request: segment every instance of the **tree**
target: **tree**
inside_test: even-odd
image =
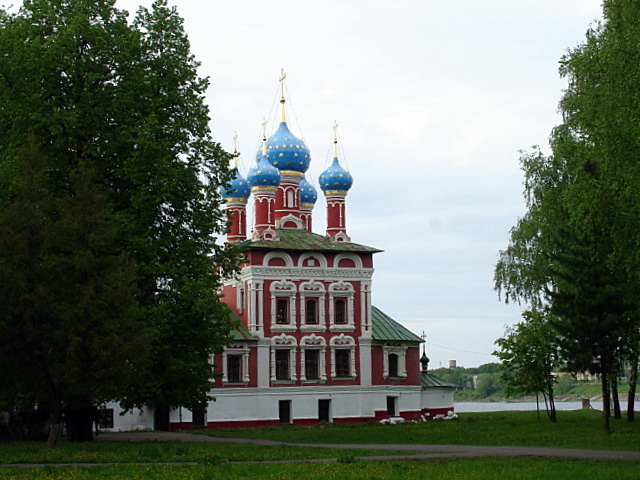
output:
[[[616,376],[624,359],[637,350],[638,304],[635,293],[640,285],[637,244],[640,237],[639,186],[640,171],[634,152],[640,151],[638,125],[640,109],[632,99],[637,97],[640,84],[637,61],[640,56],[640,5],[626,0],[604,1],[604,20],[587,34],[586,42],[563,56],[560,73],[569,80],[569,86],[560,103],[564,122],[553,130],[551,138],[553,157],[544,157],[537,152],[523,157],[528,213],[511,232],[511,244],[501,254],[496,269],[496,288],[510,300],[522,300],[537,308],[548,308],[553,314],[562,356],[572,368],[589,371],[603,375],[604,429],[609,432],[609,380]]]
[[[627,0],[608,0],[603,3],[603,21],[588,31],[586,41],[563,57],[561,64],[561,74],[569,80],[569,86],[560,104],[564,118],[563,127],[554,132],[561,155],[574,150],[587,151],[589,156],[587,163],[601,194],[591,196],[591,204],[599,202],[611,228],[610,242],[611,252],[607,259],[607,263],[616,265],[626,279],[628,288],[626,300],[629,307],[626,317],[626,326],[620,334],[626,341],[625,348],[620,352],[619,365],[625,360],[637,366],[639,311],[636,293],[639,285],[640,264],[637,244],[640,237],[640,187],[638,183],[640,168],[637,161],[637,153],[640,147],[640,107],[637,100],[640,77],[637,66],[640,55],[640,4]],[[629,396],[628,419],[633,420],[633,396]]]
[[[0,303],[4,306],[0,315],[0,374],[3,401],[30,410],[33,405],[45,406],[51,415],[49,446],[55,446],[59,437],[63,407],[69,412],[116,397],[129,381],[140,381],[140,374],[147,366],[147,332],[139,320],[135,289],[135,266],[127,254],[115,247],[117,226],[110,218],[110,206],[91,184],[91,172],[82,161],[70,179],[69,190],[63,196],[51,193],[46,161],[31,145],[19,158],[19,174],[14,184],[12,201],[0,214]]]
[[[556,422],[556,414],[554,398],[554,386],[556,379],[555,373],[560,363],[557,343],[555,339],[555,331],[544,312],[526,311],[523,315],[524,321],[508,328],[504,337],[496,340],[499,350],[493,353],[502,361],[501,368],[501,378],[506,384],[505,392],[508,397],[517,394],[528,394],[541,392],[544,397],[547,414],[552,422]]]
[[[63,198],[81,163],[92,173],[93,186],[111,207],[110,219],[115,225],[115,244],[135,265],[134,290],[142,329],[150,331],[151,365],[133,389],[119,388],[115,397],[128,407],[150,403],[167,412],[170,407],[199,405],[206,402],[213,374],[210,362],[211,354],[225,344],[234,325],[218,295],[221,277],[235,270],[239,253],[235,248],[217,243],[216,238],[226,232],[227,225],[218,188],[230,179],[229,156],[211,138],[204,95],[208,82],[197,75],[198,64],[193,57],[179,15],[162,0],[156,1],[150,10],[141,8],[130,25],[126,13],[115,8],[113,0],[26,0],[19,13],[0,12],[0,112],[0,171],[7,176],[0,181],[0,208],[9,208],[15,201],[10,182],[20,177],[20,151],[31,135],[47,162],[47,187],[54,197]]]

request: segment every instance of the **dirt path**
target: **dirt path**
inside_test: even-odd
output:
[[[376,444],[321,444],[293,443],[258,439],[224,438],[178,432],[150,432],[129,432],[105,433],[96,437],[96,441],[172,441],[193,442],[238,443],[278,446],[310,447],[357,450],[383,450],[387,451],[414,452],[410,454],[370,456],[355,457],[359,460],[423,459],[430,460],[442,458],[461,457],[513,456],[571,458],[580,459],[629,460],[640,460],[640,451],[615,451],[526,447],[455,446],[448,445]],[[0,464],[0,467],[21,467],[30,468],[48,466],[57,467],[83,466],[81,467],[104,466],[105,464],[84,463],[78,464],[66,463],[64,464]],[[327,462],[336,461],[336,458],[269,461],[262,461],[254,463],[272,463]],[[196,462],[185,462],[180,465],[194,465]],[[139,465],[158,465],[158,463],[150,464],[144,463]]]

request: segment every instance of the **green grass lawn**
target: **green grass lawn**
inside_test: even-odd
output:
[[[462,413],[457,420],[420,423],[406,423],[395,425],[382,425],[377,423],[357,424],[329,424],[311,427],[276,426],[253,429],[221,429],[199,431],[205,434],[215,436],[270,439],[298,443],[419,444],[544,447],[597,449],[606,450],[640,450],[640,421],[611,420],[611,435],[603,433],[601,412],[596,410],[558,412],[558,423],[550,423],[543,411],[538,419],[536,411],[526,411],[479,413]]]
[[[0,463],[106,463],[97,467],[59,467],[53,466],[33,468],[0,467],[0,479],[76,480],[91,479],[163,480],[200,479],[345,479],[392,480],[413,479],[573,479],[639,479],[640,461],[607,461],[520,457],[470,458],[449,458],[437,460],[414,459],[379,461],[357,461],[355,456],[382,455],[385,451],[344,450],[239,444],[162,442],[110,442],[98,441],[87,444],[73,444],[63,441],[57,450],[48,450],[43,443],[27,442],[0,442]],[[458,420],[415,424],[381,425],[374,423],[341,425],[332,424],[309,427],[283,426],[252,429],[225,429],[205,431],[212,435],[263,438],[300,443],[336,443],[425,444],[532,446],[640,451],[640,422],[612,421],[613,432],[609,437],[601,433],[601,412],[589,411],[559,412],[559,422],[553,425],[545,418],[537,419],[535,412],[463,413]],[[246,462],[301,459],[306,458],[338,458],[330,463],[234,463],[241,461]],[[191,465],[166,465],[172,463],[195,462]]]
[[[534,479],[573,480],[580,478],[592,480],[618,480],[637,479],[640,463],[627,461],[603,461],[531,458],[455,458],[435,461],[416,460],[363,462],[337,462],[318,464],[233,464],[182,466],[167,465],[163,466],[143,466],[121,465],[87,468],[66,468],[50,467],[31,469],[10,468],[0,470],[0,477],[4,480],[94,480],[98,479],[117,480],[201,480],[271,479],[322,480],[334,479],[345,480],[412,480],[422,479],[435,480],[489,480],[493,479],[524,480]]]

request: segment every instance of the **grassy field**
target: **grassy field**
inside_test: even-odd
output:
[[[488,480],[492,479],[527,480],[547,479],[560,480],[574,480],[578,478],[593,480],[617,480],[638,479],[639,463],[626,461],[581,461],[562,459],[520,458],[491,458],[469,459],[462,458],[433,461],[417,461],[413,460],[372,462],[337,462],[321,464],[225,464],[214,466],[203,465],[187,466],[141,466],[123,465],[87,468],[68,468],[48,467],[29,470],[14,468],[0,470],[0,477],[4,480],[94,480],[98,479],[117,480],[202,480],[270,479],[325,480],[331,479],[346,480],[415,480],[419,479],[438,480]]]
[[[580,410],[565,412],[557,412],[558,422],[552,425],[542,411],[539,419],[535,411],[520,412],[462,413],[456,421],[436,421],[416,424],[410,423],[395,425],[365,424],[331,424],[314,427],[267,427],[256,429],[225,429],[201,431],[214,436],[259,438],[292,442],[315,443],[356,443],[464,445],[544,447],[600,449],[605,450],[640,450],[640,420],[635,422],[611,421],[612,433],[608,436],[603,433],[601,412],[596,410]]]
[[[92,479],[162,480],[221,479],[228,480],[253,478],[278,479],[367,479],[371,480],[434,479],[576,479],[639,479],[640,461],[607,461],[540,458],[450,458],[438,460],[417,460],[357,461],[355,456],[382,455],[384,451],[343,450],[238,444],[159,442],[107,442],[99,441],[88,444],[71,444],[64,441],[57,450],[48,450],[42,443],[22,442],[0,442],[0,463],[106,463],[102,466],[40,467],[34,468],[0,467],[0,479],[77,480]],[[514,412],[461,414],[459,420],[413,424],[389,425],[368,424],[303,427],[284,426],[255,429],[223,429],[206,432],[213,435],[263,438],[293,442],[326,443],[434,444],[534,446],[640,451],[640,423],[612,422],[614,432],[608,437],[601,433],[601,418],[598,411],[560,412],[559,422],[553,425],[544,418],[537,419],[535,412]],[[302,459],[305,458],[338,458],[330,463],[234,463],[242,461],[247,462]]]

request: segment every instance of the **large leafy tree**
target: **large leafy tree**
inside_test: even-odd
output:
[[[537,152],[524,156],[525,186],[528,202],[528,214],[512,229],[510,246],[501,255],[496,268],[496,286],[509,299],[526,300],[534,305],[547,307],[558,319],[555,324],[562,352],[569,367],[601,374],[603,378],[605,430],[609,430],[609,379],[614,379],[624,358],[637,362],[637,322],[638,252],[637,245],[640,238],[638,207],[640,172],[636,154],[640,149],[638,130],[640,107],[636,101],[640,79],[637,66],[640,53],[640,4],[626,0],[604,1],[604,19],[597,27],[589,31],[585,43],[568,53],[561,61],[561,74],[569,80],[569,86],[560,103],[564,122],[551,133],[553,157],[545,157]]]
[[[229,180],[228,155],[211,139],[204,96],[208,81],[197,76],[198,63],[193,58],[180,16],[162,0],[156,1],[150,10],[141,8],[130,24],[126,12],[116,9],[114,0],[26,0],[18,13],[0,12],[0,133],[0,209],[17,206],[16,184],[23,177],[21,157],[24,145],[32,142],[46,161],[45,183],[51,197],[63,199],[74,189],[69,186],[82,167],[91,172],[91,191],[103,198],[109,209],[107,216],[114,229],[112,243],[135,267],[133,286],[141,329],[149,332],[150,365],[133,389],[119,388],[113,396],[128,406],[150,404],[165,412],[178,405],[194,406],[205,403],[212,379],[211,354],[225,342],[233,326],[217,293],[221,277],[236,268],[236,251],[215,241],[226,229],[226,221],[217,187]],[[95,227],[86,223],[87,235]],[[86,396],[91,403],[102,398]],[[62,328],[58,333],[62,338],[68,333]],[[19,336],[10,340],[19,344]],[[98,348],[110,348],[106,342]]]
[[[121,393],[142,380],[141,374],[148,367],[149,331],[140,320],[136,297],[135,266],[128,254],[117,247],[118,226],[110,217],[111,209],[104,196],[92,187],[92,172],[83,160],[70,176],[68,189],[64,194],[52,192],[46,161],[31,144],[19,158],[18,175],[14,183],[12,201],[0,213],[0,301],[3,307],[0,317],[0,379],[2,384],[0,404],[30,410],[35,404],[50,412],[51,418],[50,446],[55,446],[59,437],[62,411],[87,411],[92,419],[91,404],[119,397]],[[82,435],[70,425],[69,437]]]

